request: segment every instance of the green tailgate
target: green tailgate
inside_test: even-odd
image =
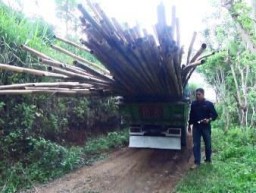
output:
[[[177,103],[134,103],[124,104],[120,106],[120,109],[123,116],[127,124],[161,124],[177,126],[181,126],[187,123],[188,115],[188,110],[189,104],[184,102],[179,102]]]

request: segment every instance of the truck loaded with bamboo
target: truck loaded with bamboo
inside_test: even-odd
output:
[[[50,57],[26,45],[20,47],[32,55],[39,58],[40,64],[45,67],[44,70],[20,67],[8,64],[0,64],[0,69],[5,70],[36,75],[37,76],[45,76],[54,78],[55,82],[34,82],[6,85],[0,85],[0,95],[39,93],[49,93],[65,95],[85,95],[108,96],[122,96],[127,103],[132,102],[138,102],[161,103],[163,106],[164,102],[180,102],[183,98],[184,94],[184,90],[187,85],[190,78],[196,67],[204,63],[205,58],[215,53],[200,56],[206,48],[206,44],[202,44],[196,53],[192,56],[193,46],[197,33],[194,33],[187,54],[186,60],[183,65],[183,46],[180,45],[180,40],[179,21],[176,15],[175,6],[172,10],[171,25],[168,25],[166,19],[165,8],[163,4],[159,4],[157,8],[157,23],[154,27],[154,34],[150,34],[147,30],[138,25],[131,27],[126,23],[122,24],[117,21],[117,19],[108,17],[98,4],[87,0],[84,6],[78,4],[78,8],[82,14],[81,19],[82,33],[87,37],[80,40],[81,45],[54,35],[57,40],[91,54],[95,56],[102,65],[96,64],[69,51],[57,45],[51,45],[52,49],[74,58],[73,64],[67,64]],[[158,108],[150,110],[160,112]],[[169,123],[168,127],[177,127]],[[186,125],[182,125],[182,134],[185,126]]]
[[[128,24],[121,25],[115,18],[109,18],[98,4],[93,4],[88,0],[86,6],[79,5],[78,8],[83,15],[80,19],[83,28],[82,32],[86,35],[87,39],[80,39],[81,45],[70,41],[60,37],[54,36],[57,40],[73,46],[85,52],[89,52],[95,56],[101,62],[102,67],[83,58],[74,54],[67,50],[56,45],[50,45],[55,50],[68,55],[74,59],[73,64],[67,64],[56,60],[26,45],[20,45],[24,50],[39,58],[40,64],[47,67],[45,71],[28,68],[18,67],[14,65],[4,64],[0,64],[0,68],[4,70],[33,74],[39,76],[47,76],[56,78],[55,82],[17,84],[13,85],[0,85],[0,94],[12,94],[35,93],[44,92],[70,94],[80,94],[103,93],[107,95],[118,96],[148,96],[152,95],[167,96],[179,98],[181,97],[191,75],[197,66],[203,63],[205,58],[213,53],[200,57],[207,45],[203,44],[192,58],[191,54],[197,33],[194,33],[188,52],[185,64],[181,64],[184,51],[180,43],[179,21],[175,13],[175,6],[172,10],[172,21],[171,26],[167,25],[164,5],[160,4],[157,9],[158,22],[155,26],[155,34],[149,34],[146,29],[142,29],[139,25],[129,28]]]

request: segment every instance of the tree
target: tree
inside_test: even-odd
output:
[[[255,44],[254,42],[255,38],[253,34],[251,34],[254,25],[249,17],[252,10],[248,9],[248,5],[240,1],[238,2],[232,1],[222,1],[222,4],[228,12],[223,11],[219,3],[217,5],[212,20],[215,20],[214,25],[208,27],[203,33],[207,42],[211,48],[217,48],[219,51],[216,55],[209,59],[206,64],[199,68],[199,71],[204,74],[209,83],[214,85],[219,101],[221,113],[221,117],[224,121],[226,130],[228,128],[230,123],[235,122],[243,126],[251,126],[255,125],[255,99],[253,98],[255,95],[254,88],[255,90],[255,76],[256,72],[254,67],[256,62],[255,57]],[[210,17],[206,19],[210,23]]]
[[[234,21],[237,27],[237,29],[242,40],[245,45],[252,53],[256,54],[256,40],[255,31],[256,27],[255,14],[255,1],[252,0],[252,5],[253,5],[252,9],[244,0],[222,0],[222,4],[228,11],[230,15]],[[254,15],[253,16],[253,17],[250,16]]]
[[[78,0],[55,0],[55,2],[57,6],[56,12],[56,16],[64,23],[65,27],[65,35],[71,37],[69,36],[74,37],[74,33],[76,33],[78,32],[78,28],[80,24],[79,18],[76,15]]]

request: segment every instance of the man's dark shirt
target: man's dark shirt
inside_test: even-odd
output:
[[[214,120],[216,119],[218,115],[216,111],[212,102],[205,100],[202,101],[193,101],[191,105],[191,109],[190,114],[189,124],[192,124],[197,127],[210,127],[210,124],[200,123],[199,125],[198,121],[205,119],[213,118],[211,119]]]

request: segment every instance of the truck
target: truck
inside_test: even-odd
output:
[[[129,147],[134,148],[145,148],[168,149],[181,150],[181,148],[186,146],[186,129],[188,125],[188,120],[189,108],[190,104],[189,100],[167,101],[160,101],[162,100],[152,101],[143,100],[141,101],[124,101],[119,105],[122,116],[122,121],[124,125],[128,126],[129,130]]]

